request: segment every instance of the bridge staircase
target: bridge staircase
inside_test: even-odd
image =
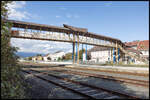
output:
[[[122,46],[118,45],[118,46],[122,52],[135,59],[141,62],[148,63],[148,60],[144,58],[143,58],[139,55],[138,55],[131,53],[130,53],[123,48]]]

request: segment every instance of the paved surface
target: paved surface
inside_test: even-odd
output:
[[[122,74],[113,73],[105,72],[92,71],[86,70],[73,69],[65,68],[65,67],[62,69],[75,71],[82,72],[90,73],[104,75],[109,76],[120,77],[127,78],[140,80],[144,80],[149,81],[149,77],[139,76],[132,75]]]
[[[105,66],[91,65],[80,65],[78,66],[83,67],[96,68],[106,68],[111,69],[109,68],[118,69],[122,69],[135,70],[140,70],[149,71],[149,68],[143,68],[137,67],[133,67],[129,66],[129,67],[124,66],[126,67],[120,66]],[[74,65],[77,66],[79,65]]]

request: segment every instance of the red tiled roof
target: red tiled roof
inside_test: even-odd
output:
[[[138,44],[140,42],[138,41],[135,41],[131,42],[126,42],[125,45],[128,46],[134,46]]]
[[[128,46],[137,46],[137,50],[149,50],[149,40],[143,40],[145,41],[140,41],[126,42],[125,45]]]
[[[140,41],[137,47],[137,50],[149,50],[149,40],[143,40],[145,41]]]
[[[133,52],[137,54],[143,54],[141,52],[133,48],[125,48],[125,50],[127,50],[129,52]]]

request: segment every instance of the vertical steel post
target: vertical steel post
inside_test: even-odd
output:
[[[77,64],[79,64],[79,56],[80,58],[79,51],[79,32],[77,35],[77,40],[78,52],[77,60]]]
[[[87,59],[87,43],[86,45],[86,61]]]
[[[77,45],[77,41],[76,43],[76,60],[74,61],[77,61],[77,55],[78,57],[77,52],[78,50]]]
[[[118,50],[118,61],[119,63],[120,56],[119,47]]]
[[[111,48],[111,64],[113,61],[113,48]]]
[[[82,65],[83,63],[83,43],[82,45]]]
[[[75,43],[73,41],[72,46],[73,46],[72,55],[72,60],[74,64],[74,51]]]
[[[75,62],[75,35],[73,31],[73,38],[74,48],[73,61],[73,65]]]
[[[118,62],[118,45],[116,40],[116,62]]]
[[[113,48],[113,65],[115,62],[115,48]]]

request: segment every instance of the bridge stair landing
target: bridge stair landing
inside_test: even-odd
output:
[[[142,58],[140,55],[134,54],[129,53],[129,52],[119,45],[118,46],[122,52],[135,59],[142,62],[147,63],[148,63],[148,60],[146,58]]]

